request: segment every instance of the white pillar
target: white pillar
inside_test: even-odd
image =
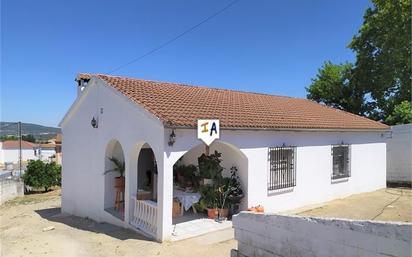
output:
[[[173,164],[167,158],[167,156],[163,155],[162,160],[158,160],[157,164],[158,166],[158,203],[157,230],[157,234],[156,239],[160,241],[168,240],[171,236],[172,232],[172,215],[173,181]]]
[[[133,169],[131,167],[129,154],[125,154],[125,183],[124,202],[124,220],[126,225],[128,225],[130,221],[130,208],[132,204],[130,200],[131,196],[131,191],[132,185],[131,185]]]

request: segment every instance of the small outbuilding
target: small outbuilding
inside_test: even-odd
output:
[[[81,74],[77,76],[78,96],[61,122],[62,134],[63,169],[62,178],[62,212],[134,229],[160,241],[169,239],[173,233],[175,198],[190,195],[189,201],[197,201],[196,194],[189,191],[177,193],[176,163],[197,166],[199,157],[217,151],[220,155],[224,176],[229,176],[232,167],[236,167],[244,197],[241,201],[240,210],[262,204],[267,212],[277,212],[323,202],[357,193],[376,190],[386,186],[386,152],[385,133],[389,130],[388,126],[372,120],[303,99],[204,87],[95,74]],[[208,147],[197,136],[199,119],[210,119],[219,120],[219,137]],[[124,188],[120,183],[115,185],[116,173],[107,171],[124,169]]]

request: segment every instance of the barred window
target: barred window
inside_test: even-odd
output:
[[[293,187],[296,185],[296,169],[295,160],[296,156],[295,151],[295,147],[270,147],[269,150],[269,167],[268,186],[268,190],[274,190]]]
[[[347,145],[341,145],[337,146],[332,146],[333,166],[332,179],[337,179],[350,177],[350,147]]]

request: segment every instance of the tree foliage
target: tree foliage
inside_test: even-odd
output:
[[[337,65],[328,61],[320,68],[316,77],[317,78],[312,79],[312,84],[306,89],[308,93],[308,98],[332,107],[343,110],[355,113],[360,115],[364,115],[367,109],[364,102],[364,90],[355,86],[354,84],[350,82],[352,75],[352,64],[346,63]]]
[[[36,141],[35,137],[31,134],[27,134],[29,135],[22,135],[22,140],[30,142],[35,143]]]
[[[320,69],[319,73],[307,90],[309,98],[319,102],[357,114],[363,115],[376,120],[383,121],[391,125],[400,122],[410,122],[407,113],[411,113],[410,105],[403,103],[411,101],[411,84],[412,80],[411,65],[411,49],[412,45],[411,24],[411,2],[407,0],[388,1],[382,0],[373,0],[373,7],[367,9],[364,15],[364,21],[358,33],[353,38],[349,46],[356,54],[356,60],[353,65],[347,64],[335,65],[328,62]]]
[[[45,163],[40,160],[30,160],[27,166],[27,168],[23,176],[24,183],[29,186],[35,188],[43,188],[47,192],[51,187],[56,186],[61,186],[61,166],[53,162],[49,163]]]
[[[10,140],[11,141],[18,141],[20,137],[12,135],[7,135],[5,136],[0,136],[0,140],[1,142]],[[36,138],[31,134],[27,134],[29,135],[22,135],[22,140],[34,143],[36,142]]]
[[[399,104],[395,106],[393,112],[387,117],[385,121],[386,123],[395,125],[402,124],[412,123],[412,106],[411,102],[408,101],[404,101]]]

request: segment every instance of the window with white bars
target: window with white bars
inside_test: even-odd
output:
[[[350,149],[349,145],[339,145],[337,146],[332,146],[333,165],[332,170],[332,179],[338,179],[350,177]]]
[[[293,187],[296,186],[296,161],[295,147],[269,147],[269,163],[268,186],[268,191],[276,190],[280,189]]]

